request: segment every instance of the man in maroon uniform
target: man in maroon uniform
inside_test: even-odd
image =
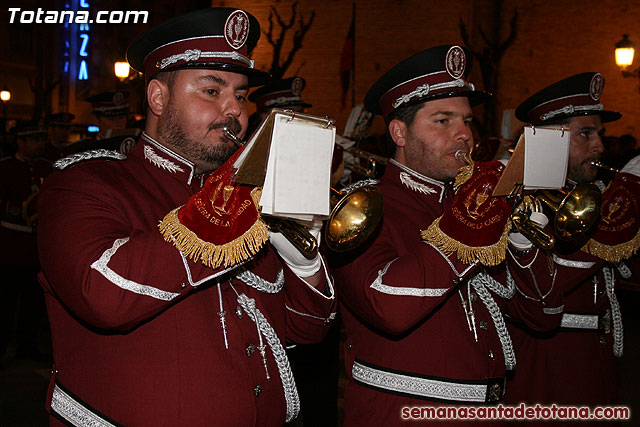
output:
[[[71,156],[57,163],[59,170],[48,178],[40,198],[41,218],[40,251],[43,267],[40,282],[45,289],[52,330],[55,363],[47,403],[54,425],[60,420],[76,425],[102,425],[100,419],[126,426],[190,425],[280,425],[296,416],[299,409],[298,396],[284,348],[287,343],[309,343],[322,338],[332,317],[334,294],[321,258],[305,259],[278,233],[267,235],[252,198],[258,189],[233,183],[229,158],[239,153],[233,143],[224,138],[222,128],[227,125],[241,138],[247,129],[246,95],[250,86],[263,82],[267,74],[254,69],[248,55],[261,34],[256,18],[240,9],[212,8],[181,15],[145,32],[129,46],[127,56],[133,68],[145,72],[148,109],[145,131],[131,154],[102,153],[107,159],[78,162],[84,155]],[[200,245],[198,253],[185,251],[185,240],[160,231],[159,222],[179,229],[192,245]],[[201,257],[206,249],[218,257]]]
[[[619,306],[614,290],[614,278],[619,274],[628,278],[631,272],[620,261],[631,256],[638,249],[638,196],[640,187],[638,158],[634,158],[604,191],[600,219],[594,235],[585,245],[558,245],[552,256],[554,267],[557,271],[556,284],[564,295],[564,311],[559,328],[544,334],[536,333],[519,324],[509,324],[518,360],[518,368],[509,384],[506,398],[510,403],[527,402],[602,405],[616,402],[614,356],[621,356],[623,348],[622,326]],[[614,121],[622,117],[619,113],[606,110],[600,102],[605,80],[600,73],[588,72],[566,78],[539,91],[523,102],[516,110],[516,118],[535,126],[551,125],[569,129],[570,139],[566,190],[572,190],[579,184],[589,183],[595,180],[598,170],[592,163],[599,160],[603,152],[602,138],[604,131],[603,123]],[[532,271],[534,279],[548,275],[545,270]]]
[[[497,161],[465,167],[465,158],[473,145],[471,106],[483,102],[487,95],[466,82],[471,60],[468,51],[458,46],[438,46],[419,53],[396,65],[376,82],[364,98],[368,111],[384,115],[389,135],[397,148],[380,182],[380,188],[384,196],[384,215],[379,233],[355,256],[336,262],[335,279],[341,291],[341,312],[346,326],[345,365],[349,377],[344,396],[345,425],[401,425],[410,415],[410,407],[447,403],[480,405],[499,402],[503,397],[506,369],[514,368],[515,360],[500,308],[491,293],[513,299],[512,314],[532,320],[531,327],[543,329],[557,321],[556,315],[543,311],[545,306],[556,307],[558,302],[552,292],[537,302],[538,289],[521,284],[522,293],[515,293],[515,284],[526,271],[509,256],[510,270],[503,269],[503,286],[478,265],[496,265],[504,259],[508,240],[507,218],[511,210],[502,199],[489,197],[503,166]],[[538,288],[546,294],[551,281],[541,280]],[[544,263],[541,259],[520,261],[522,265]]]
[[[1,244],[0,265],[0,272],[3,294],[1,311],[0,358],[4,355],[5,347],[12,337],[15,309],[18,308],[18,318],[16,344],[17,358],[46,359],[37,348],[37,334],[39,325],[45,314],[43,295],[36,278],[39,268],[36,240],[37,213],[36,208],[38,193],[43,180],[51,172],[51,163],[40,156],[44,155],[47,132],[37,121],[18,124],[11,132],[15,133],[17,149],[13,156],[0,159],[0,240]]]

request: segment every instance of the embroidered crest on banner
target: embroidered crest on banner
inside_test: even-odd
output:
[[[246,13],[241,10],[236,10],[229,15],[225,23],[225,29],[224,33],[227,43],[234,49],[239,49],[244,45],[248,38],[249,32],[249,19]]]
[[[303,83],[301,78],[296,77],[292,82],[291,89],[292,93],[297,96],[301,95]]]
[[[451,77],[455,79],[461,78],[464,74],[466,67],[466,59],[464,51],[460,46],[452,46],[447,53],[445,58],[445,62],[446,70]]]
[[[591,98],[595,101],[599,100],[603,90],[604,86],[604,77],[600,73],[596,73],[592,78],[590,85],[590,90],[589,94]]]

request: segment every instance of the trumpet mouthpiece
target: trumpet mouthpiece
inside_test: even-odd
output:
[[[454,156],[456,159],[465,161],[468,164],[472,163],[470,161],[469,154],[467,151],[463,150],[459,150],[455,152]]]
[[[222,130],[223,132],[224,137],[228,139],[234,143],[237,147],[241,147],[244,145],[242,141],[235,134],[232,130],[225,126]]]

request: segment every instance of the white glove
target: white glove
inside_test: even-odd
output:
[[[509,235],[509,242],[516,250],[521,251],[525,251],[530,249],[533,247],[533,243],[526,237],[522,233],[518,232],[510,232]],[[541,212],[532,212],[529,219],[541,227],[543,227],[547,225],[549,221],[545,214]]]
[[[269,231],[269,239],[271,244],[293,272],[301,278],[312,276],[320,270],[322,264],[319,252],[314,259],[308,259],[303,255],[300,252],[282,233]],[[320,244],[322,222],[318,221],[308,230],[316,240],[319,247]]]
[[[632,174],[636,176],[640,177],[640,155],[638,155],[627,162],[625,166],[621,169],[621,172],[624,172]]]

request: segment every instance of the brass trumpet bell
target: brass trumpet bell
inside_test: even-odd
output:
[[[332,188],[331,204],[333,207],[328,219],[325,224],[324,239],[328,247],[335,252],[345,252],[355,248],[367,240],[376,228],[382,216],[383,196],[378,188],[368,185],[356,189],[346,194]],[[304,256],[309,259],[315,258],[319,249],[317,241],[303,225],[293,220],[265,216],[263,218],[271,230],[281,232],[298,250]]]
[[[354,249],[365,241],[375,230],[382,216],[383,198],[381,191],[377,188],[372,186],[362,186],[345,195],[334,190],[341,199],[333,198],[336,202],[326,225],[324,235],[327,246],[335,252],[344,252]]]
[[[553,248],[557,240],[569,243],[576,241],[592,228],[599,220],[602,196],[598,187],[593,184],[581,184],[570,192],[559,190],[552,191],[548,190],[540,190],[531,195],[525,196],[524,200],[513,210],[512,221],[517,230],[523,234],[536,245],[544,249],[549,249]],[[532,211],[542,212],[542,203],[554,212],[553,227],[554,235],[549,234],[527,218]]]
[[[602,199],[601,193],[597,186],[593,184],[581,184],[572,191],[567,194],[557,205],[553,199],[543,201],[556,212],[554,224],[554,231],[559,239],[565,241],[571,241],[578,238],[587,231],[591,229],[599,219]]]

